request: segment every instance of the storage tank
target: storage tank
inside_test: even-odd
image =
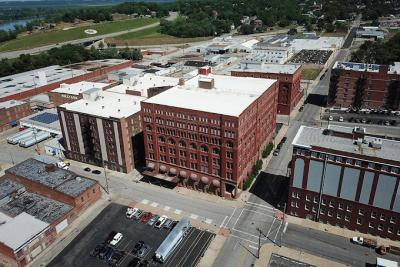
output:
[[[23,131],[17,133],[7,138],[7,142],[11,144],[17,144],[20,140],[25,138],[33,134],[34,129],[30,128]]]
[[[49,138],[52,135],[48,132],[42,131],[37,133],[36,132],[36,136],[33,135],[33,137],[27,140],[24,140],[19,143],[20,146],[23,147],[29,147],[44,140]]]

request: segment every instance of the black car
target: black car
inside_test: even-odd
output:
[[[92,170],[88,167],[87,167],[83,169],[85,170],[83,171],[89,172]]]
[[[138,266],[139,267],[147,267],[148,265],[148,261],[146,260],[142,261]]]
[[[304,108],[304,106],[302,106],[299,108],[299,112],[302,112]]]
[[[98,245],[90,252],[90,256],[95,257],[97,257],[102,250],[103,250],[104,246],[105,245]]]
[[[104,249],[101,250],[98,256],[99,256],[99,258],[103,260],[107,258],[107,254],[108,256],[109,254],[113,249],[109,246],[105,246]]]
[[[144,244],[143,244],[141,248],[139,248],[141,249],[137,251],[137,256],[141,257],[142,258],[146,255],[150,248],[148,245]]]
[[[93,170],[92,173],[95,174],[101,174],[101,171],[97,170]]]
[[[145,242],[141,240],[137,242],[132,250],[132,253],[135,254],[143,247],[144,243]]]
[[[281,143],[285,143],[287,139],[287,138],[288,137],[284,136],[281,141]]]
[[[139,258],[135,257],[134,259],[130,261],[127,267],[135,267],[139,264],[140,260]]]

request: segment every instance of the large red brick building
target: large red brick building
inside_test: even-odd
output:
[[[317,128],[302,126],[293,141],[293,151],[287,212],[291,215],[361,232],[396,240],[400,240],[400,154],[400,142],[398,141],[384,139],[367,134],[363,128],[351,128],[331,125],[328,129]]]
[[[301,65],[292,65],[284,64],[286,65],[276,64],[250,64],[242,63],[241,68],[231,71],[231,76],[274,79],[278,80],[279,87],[278,94],[278,103],[277,112],[278,114],[289,115],[290,113],[298,103],[303,95],[303,93],[300,86],[301,82],[301,71],[302,73]]]
[[[400,62],[392,66],[346,62],[336,62],[331,73],[330,83],[328,99],[328,105],[332,106],[343,107],[366,108],[375,109],[384,108],[394,110],[400,109]]]
[[[145,150],[147,166],[147,175],[173,182],[192,189],[215,194],[229,199],[238,197],[255,161],[259,159],[260,151],[266,143],[272,139],[275,128],[278,91],[278,83],[274,80],[214,75],[202,72],[209,75],[199,75],[190,80],[142,102],[142,114]]]

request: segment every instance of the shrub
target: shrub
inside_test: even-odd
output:
[[[273,149],[274,147],[272,143],[269,143],[265,148],[262,153],[262,158],[267,158]]]

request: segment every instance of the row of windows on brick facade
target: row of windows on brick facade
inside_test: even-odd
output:
[[[187,115],[182,113],[166,112],[168,111],[159,110],[155,109],[155,114],[162,115],[173,118],[183,119],[187,119],[189,121],[197,121],[201,123],[208,123],[216,125],[220,125],[220,120],[218,119],[210,119],[210,118],[193,115]],[[229,121],[224,121],[224,126],[234,128],[235,126],[235,122]],[[166,125],[174,126],[175,123],[179,123],[177,121],[169,119],[165,119]],[[158,116],[155,120],[157,123],[164,124],[164,119]],[[144,121],[147,122],[151,122],[152,120],[151,116],[144,116]],[[151,111],[149,108],[145,108],[142,110],[146,113],[151,113]]]
[[[172,146],[176,146],[176,141],[172,138],[168,138],[167,142],[164,136],[158,136],[158,141],[161,145],[162,144],[166,143]],[[206,136],[205,138],[201,138],[200,142],[208,143],[208,144],[220,146],[221,144],[221,140],[219,139],[214,140],[213,138],[209,139]],[[187,143],[185,141],[181,140],[179,141],[178,142],[178,146],[182,148],[186,148],[187,147]],[[206,144],[202,144],[200,148],[200,150],[204,152],[208,152],[209,150],[208,146]],[[226,145],[227,149],[233,148],[233,142],[227,140]],[[147,134],[147,139],[149,143],[153,141],[153,137],[151,134]],[[189,146],[190,149],[197,149],[197,145],[193,143],[190,143]],[[220,154],[219,149],[215,148],[213,150],[214,155],[215,154]]]
[[[307,150],[303,149],[296,148],[294,151],[295,155],[309,156],[312,158],[325,159],[325,156],[327,156],[327,161],[335,162],[340,163],[344,163],[348,165],[353,165],[357,167],[361,167],[362,166],[366,167],[370,169],[376,169],[380,170],[384,172],[390,172],[395,174],[399,174],[400,173],[400,169],[399,167],[395,167],[382,164],[376,164],[372,162],[365,162],[360,160],[356,160],[351,158],[347,158],[340,156],[331,155],[323,153],[312,151],[311,152]]]
[[[351,214],[344,214],[343,212],[337,211],[336,214],[336,219],[339,220],[343,220],[343,218],[345,222],[350,222],[351,218]],[[384,228],[384,224],[366,219],[367,220],[369,221],[368,226],[370,229],[374,229],[376,224],[377,224],[377,229],[382,232]],[[310,211],[313,213],[317,213],[317,205],[312,205],[308,203],[306,203],[303,210]],[[333,218],[334,212],[333,210],[328,210],[327,214],[324,207],[321,207],[320,212],[318,212],[322,215],[328,214],[326,215]],[[365,217],[358,217],[356,220],[357,225],[363,225],[363,221]],[[388,226],[387,228],[387,232],[391,234],[395,233],[394,232],[394,226]],[[298,202],[296,201],[292,201],[291,203],[291,207],[294,208],[299,208]],[[395,224],[395,219],[396,218],[392,217],[390,223]],[[400,228],[397,232],[397,235],[400,235]],[[291,214],[293,214],[292,211]]]
[[[204,165],[200,164],[200,165],[196,162],[188,162],[188,161],[184,159],[180,159],[179,162],[179,166],[186,168],[188,168],[209,174],[209,166]],[[170,163],[170,164],[177,165],[177,159],[174,157],[169,157],[167,162],[167,156],[165,155],[160,154],[160,156],[159,160],[162,162]],[[214,164],[214,157],[213,159],[213,167],[211,168],[212,172],[213,175],[217,176],[221,176],[221,170],[220,161],[216,164]],[[228,179],[233,179],[233,173],[231,168],[233,167],[233,163],[227,163],[227,170],[225,173],[225,177]],[[154,153],[149,153],[149,158],[151,159],[155,159]],[[208,159],[206,163],[204,160],[203,164],[204,164],[208,163]]]

